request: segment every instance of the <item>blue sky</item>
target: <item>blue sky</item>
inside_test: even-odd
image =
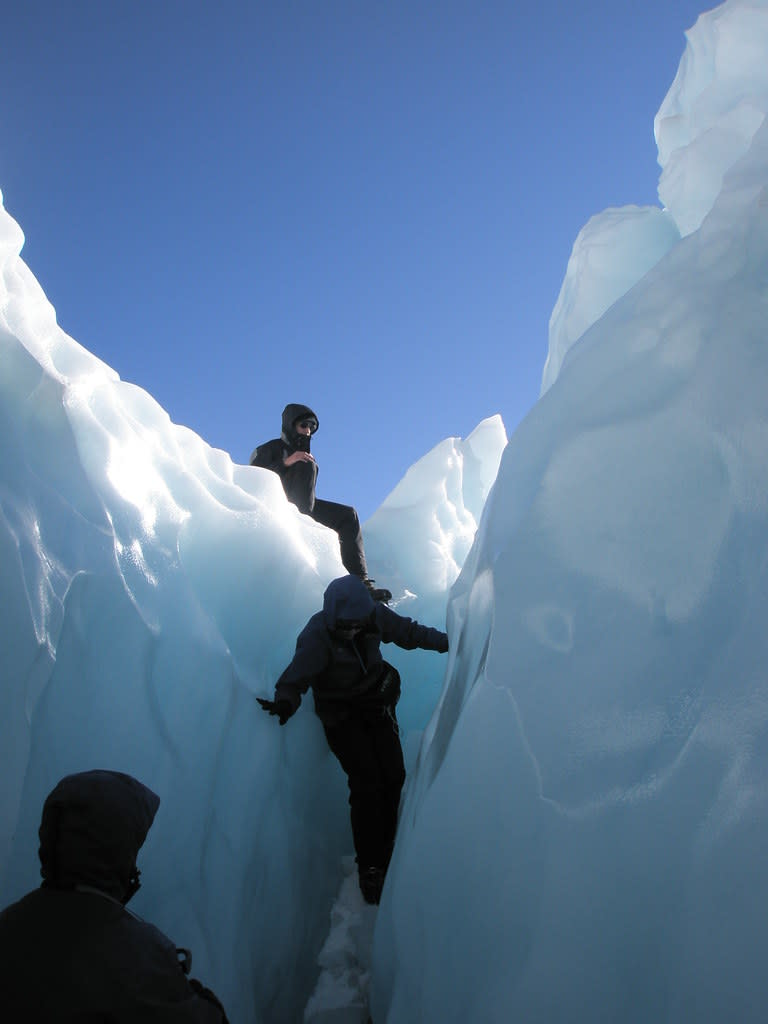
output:
[[[656,203],[658,172],[652,120],[676,72],[688,29],[708,5],[687,0],[530,0],[526,2],[230,2],[27,0],[4,14],[2,22],[0,181],[6,207],[25,231],[24,258],[54,304],[61,327],[121,374],[149,391],[172,417],[245,464],[254,445],[279,434],[280,413],[287,402],[307,402],[319,413],[320,431],[312,445],[320,466],[318,496],[356,505],[365,520],[412,463],[445,436],[466,436],[483,417],[500,412],[510,434],[536,401],[546,352],[548,322],[576,234],[590,216],[609,206]]]

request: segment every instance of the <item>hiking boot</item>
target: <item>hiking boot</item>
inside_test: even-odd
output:
[[[391,591],[385,588],[375,588],[375,580],[365,576],[362,580],[374,601],[386,604],[392,599],[392,595]]]
[[[365,902],[369,904],[379,905],[384,882],[385,874],[383,869],[376,867],[368,867],[359,871],[359,882],[362,895]]]

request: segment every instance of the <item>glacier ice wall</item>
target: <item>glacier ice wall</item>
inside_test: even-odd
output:
[[[327,581],[342,573],[336,535],[303,516],[286,501],[276,475],[236,464],[187,429],[176,425],[146,392],[126,382],[59,329],[52,307],[19,255],[24,239],[18,226],[0,206],[0,608],[0,668],[2,683],[0,802],[0,906],[38,884],[37,829],[43,798],[63,774],[102,766],[134,774],[161,795],[161,809],[140,858],[144,887],[130,906],[194,952],[195,972],[221,996],[233,1021],[298,1021],[317,974],[316,957],[328,926],[328,915],[351,845],[345,784],[308,702],[284,731],[258,709],[253,694],[269,695],[306,619],[319,608]],[[447,593],[467,553],[506,439],[500,418],[493,416],[464,441],[451,438],[421,460],[371,524],[369,562],[376,566],[376,549],[389,552],[381,583],[408,581],[410,592],[396,595],[406,611],[444,621]],[[405,674],[404,711],[413,750],[436,701],[445,662],[428,654]],[[410,573],[402,554],[429,547],[429,564]],[[400,552],[387,534],[398,531]]]
[[[540,401],[510,440],[479,533],[449,600],[450,656],[447,685],[426,731],[407,798],[375,935],[372,1011],[376,1023],[552,1021],[762,1021],[768,999],[763,954],[768,945],[768,680],[768,348],[768,126],[764,121],[767,62],[755,56],[768,28],[768,4],[733,0],[698,20],[659,122],[674,114],[696,126],[664,160],[688,167],[690,173],[664,185],[671,215],[680,233],[637,278],[629,266],[626,292],[601,310],[602,284],[589,279],[591,261],[574,260],[571,292],[597,298]],[[718,139],[722,179],[715,189],[696,172],[697,138]],[[721,127],[721,112],[742,107],[758,108],[737,143]],[[609,215],[602,241],[617,240],[616,261],[634,261]],[[701,224],[685,219],[695,205]]]
[[[687,35],[688,42],[675,79],[655,118],[654,129],[662,171],[658,190],[660,198],[684,236],[700,226],[720,193],[725,175],[746,153],[768,110],[768,26],[765,21],[765,0],[740,0],[736,15],[733,3],[726,3],[707,14]]]
[[[591,218],[580,232],[572,249],[563,283],[550,319],[548,353],[542,376],[542,395],[554,383],[569,350],[596,321],[661,259],[681,237],[672,218],[659,208],[630,206],[607,210]]]
[[[657,191],[665,208],[630,206],[607,210],[592,217],[576,239],[549,326],[549,350],[542,377],[542,395],[554,382],[571,347],[612,304],[628,292],[679,240],[699,227],[722,190],[724,176],[747,151],[768,110],[768,28],[765,17],[765,0],[741,0],[737,16],[729,2],[702,16],[687,34],[687,45],[676,76],[653,122],[661,174]]]

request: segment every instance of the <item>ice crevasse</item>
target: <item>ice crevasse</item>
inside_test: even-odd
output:
[[[767,529],[768,523],[768,65],[768,3],[731,0],[699,18],[657,119],[661,207],[609,210],[593,218],[576,241],[552,320],[540,400],[507,444],[499,418],[489,418],[467,439],[447,439],[416,465],[365,527],[368,554],[407,612],[433,624],[446,612],[451,648],[447,662],[426,653],[416,669],[424,687],[404,694],[401,717],[411,772],[394,857],[374,933],[370,1008],[375,1024],[569,1019],[684,1022],[761,1021],[768,998],[761,956],[768,945],[764,851],[768,837]],[[291,722],[291,736],[258,713],[253,694],[268,692],[328,580],[341,571],[335,537],[294,511],[270,474],[234,465],[63,333],[20,253],[22,230],[0,210],[0,617],[3,714],[0,718],[0,904],[36,885],[36,831],[42,799],[61,774],[101,764],[136,774],[164,800],[142,856],[143,887],[135,909],[196,953],[196,970],[222,997],[233,1021],[301,1020],[350,841],[344,782],[308,707]]]
[[[140,858],[144,886],[130,906],[194,953],[195,972],[219,994],[233,1021],[299,1020],[317,978],[317,959],[351,844],[344,777],[329,752],[309,699],[291,724],[290,737],[258,709],[254,695],[269,695],[306,619],[320,607],[326,583],[343,573],[336,536],[290,506],[274,473],[238,464],[171,419],[144,389],[128,383],[61,330],[53,309],[20,254],[22,230],[0,206],[0,605],[2,704],[0,719],[0,906],[38,885],[37,828],[43,799],[63,774],[100,767],[132,773],[161,796],[161,808]],[[404,613],[443,624],[448,592],[468,552],[507,437],[497,415],[481,423],[467,439],[448,438],[417,462],[365,527],[367,550]],[[409,667],[419,680],[402,702],[401,717],[409,761],[440,692],[444,660],[419,651]]]

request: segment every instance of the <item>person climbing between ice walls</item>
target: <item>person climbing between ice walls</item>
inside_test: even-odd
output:
[[[336,532],[339,536],[341,560],[347,572],[362,579],[375,600],[387,602],[393,596],[388,589],[374,587],[375,581],[368,577],[362,534],[358,515],[354,507],[316,498],[315,489],[318,473],[318,465],[310,451],[311,437],[318,430],[319,420],[314,411],[306,405],[291,402],[283,410],[281,436],[258,446],[251,455],[250,464],[276,472],[280,476],[286,496],[303,513]]]
[[[349,575],[333,580],[325,590],[323,609],[312,616],[298,636],[294,658],[276,682],[273,701],[257,698],[262,708],[284,725],[300,706],[301,696],[312,687],[316,715],[320,718],[329,746],[348,778],[351,821],[361,891],[366,902],[378,904],[394,843],[401,790],[406,777],[395,708],[400,695],[400,676],[396,669],[381,658],[380,643],[394,643],[405,650],[422,649],[444,653],[448,651],[447,634],[400,615],[384,604],[375,602],[359,577]]]
[[[154,820],[160,801],[158,796],[133,777],[116,771],[96,770],[65,776],[45,799],[39,831],[42,886],[0,912],[0,1017],[5,1021],[51,1024],[91,1021],[95,1024],[154,1024],[228,1024],[225,1011],[215,995],[194,978],[187,978],[192,958],[187,950],[179,949],[157,928],[135,916],[124,907],[140,887],[136,857]]]

